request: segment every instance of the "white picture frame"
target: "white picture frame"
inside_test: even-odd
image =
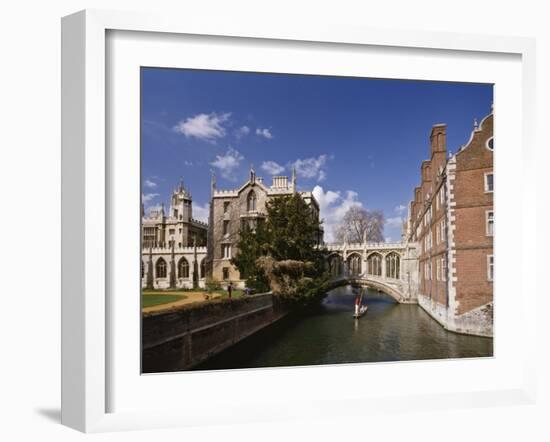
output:
[[[112,313],[109,308],[109,279],[110,203],[106,122],[109,112],[107,105],[108,86],[106,81],[107,53],[106,35],[111,31],[160,33],[164,35],[214,36],[291,42],[369,46],[381,48],[426,49],[442,51],[465,51],[477,54],[511,54],[521,57],[521,150],[524,173],[534,167],[535,45],[533,39],[458,34],[352,28],[339,25],[311,24],[299,27],[281,23],[268,27],[244,20],[221,23],[190,17],[157,16],[152,14],[86,10],[63,18],[62,25],[62,354],[62,424],[86,432],[208,424],[212,417],[206,418],[197,406],[195,414],[173,409],[171,413],[165,410],[111,411],[109,404],[109,392],[114,388],[109,373],[113,357],[108,339]],[[376,396],[376,401],[366,396],[335,395],[324,399],[313,397],[308,400],[309,407],[283,406],[279,403],[259,409],[253,404],[240,403],[235,408],[244,412],[227,417],[227,423],[321,416],[334,412],[335,400],[340,414],[376,411],[396,412],[411,409],[433,409],[496,405],[504,403],[533,403],[535,394],[535,369],[534,344],[535,324],[521,316],[520,321],[526,352],[519,356],[524,371],[521,377],[500,388],[464,390],[458,393],[430,391],[425,394]],[[521,188],[521,231],[524,238],[535,221],[536,189]],[[521,305],[536,304],[535,281],[529,278],[521,278]],[[522,260],[534,251],[534,243],[519,240]],[[245,388],[246,373],[242,372],[231,376]],[[227,378],[227,373],[211,374],[209,380],[215,382],[215,377]],[[338,367],[332,367],[325,374],[333,376]],[[414,364],[406,364],[411,372],[417,369]]]

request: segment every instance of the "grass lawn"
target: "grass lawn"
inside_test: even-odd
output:
[[[142,308],[143,308],[174,302],[188,298],[184,295],[166,294],[142,294],[141,300],[142,304]]]
[[[205,294],[216,295],[214,299],[228,299],[228,294],[226,290],[220,289],[209,292],[203,289],[186,290],[178,289],[168,289],[160,290],[152,289],[142,290],[141,303],[141,307],[146,308],[175,302],[188,299],[190,303],[201,302],[208,302],[204,297]],[[236,299],[243,296],[243,290],[234,289],[232,293],[232,299]]]
[[[142,291],[143,294],[151,295],[156,294],[166,294],[166,293],[183,295],[187,292],[201,291],[202,289],[193,290],[193,289],[172,288],[160,289],[151,289],[143,288]]]

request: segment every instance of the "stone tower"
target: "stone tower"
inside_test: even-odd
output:
[[[170,216],[178,221],[182,221],[187,223],[191,221],[192,215],[192,197],[190,193],[185,188],[183,183],[183,179],[181,179],[178,187],[174,191],[171,199]]]

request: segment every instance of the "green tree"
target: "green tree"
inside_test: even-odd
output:
[[[259,222],[255,229],[250,229],[248,225],[244,225],[240,232],[237,255],[232,259],[232,263],[237,267],[241,275],[246,281],[247,287],[253,289],[258,292],[264,292],[269,291],[269,282],[263,270],[258,266],[256,262],[259,257],[267,254],[268,237],[265,223]]]
[[[270,289],[290,301],[298,303],[306,303],[316,296],[318,289],[326,280],[323,254],[318,245],[322,225],[308,205],[298,193],[293,195],[276,197],[268,201],[266,221],[258,223],[254,230],[247,227],[241,229],[237,255],[232,261],[246,279],[247,285],[259,291]]]

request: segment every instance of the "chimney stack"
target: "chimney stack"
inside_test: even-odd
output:
[[[437,152],[446,152],[446,124],[437,124],[432,127],[432,130],[430,135],[431,149],[431,153],[432,155]]]
[[[288,187],[288,177],[286,176],[275,176],[274,175],[273,180],[272,188],[279,189],[289,188]]]

